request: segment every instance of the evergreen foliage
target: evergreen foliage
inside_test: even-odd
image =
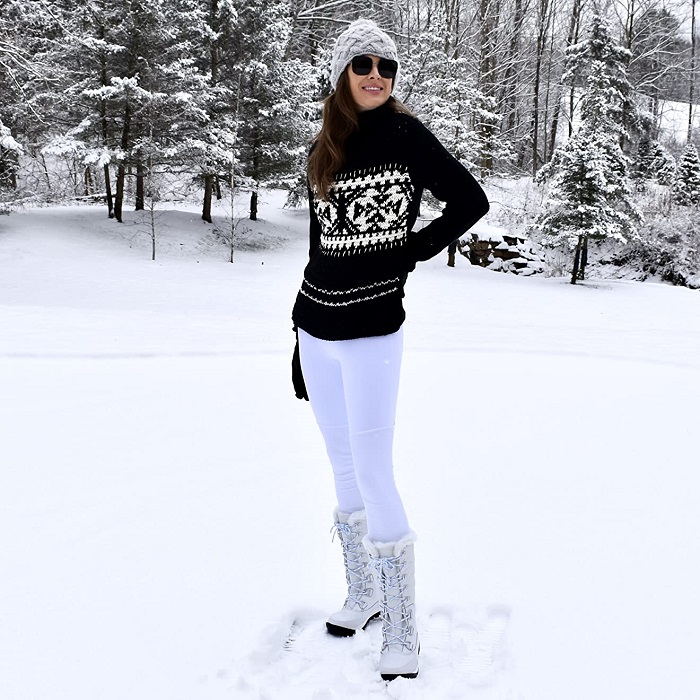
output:
[[[683,156],[678,166],[675,178],[672,185],[673,201],[677,204],[685,206],[698,205],[700,202],[700,159],[696,147],[691,143],[686,145]]]
[[[565,245],[573,249],[581,239],[603,239],[610,238],[624,242],[627,237],[635,234],[635,223],[641,216],[631,201],[631,190],[625,176],[627,162],[613,135],[582,127],[566,144],[557,150],[551,162],[538,173],[538,182],[549,180],[548,210],[537,224],[537,229],[545,235],[548,243],[554,246]]]
[[[657,141],[646,135],[640,139],[635,164],[634,174],[635,178],[650,180],[655,179],[661,184],[670,186],[675,176],[675,158]]]
[[[536,229],[540,231],[549,245],[566,247],[575,250],[571,283],[584,278],[589,239],[612,239],[624,242],[628,236],[636,236],[636,224],[643,217],[632,200],[632,193],[627,174],[628,161],[620,146],[620,138],[624,132],[627,98],[625,93],[629,85],[626,78],[625,63],[629,53],[615,44],[603,19],[597,15],[592,22],[590,39],[572,47],[569,76],[586,68],[586,88],[582,99],[580,128],[566,143],[557,149],[551,161],[538,172],[537,182],[551,181],[546,211],[536,223]]]
[[[346,0],[87,0],[77,3],[36,0],[3,0],[0,16],[0,201],[62,200],[72,198],[104,199],[109,214],[120,218],[122,207],[143,207],[149,192],[202,197],[202,217],[211,221],[211,198],[249,194],[248,216],[256,217],[257,193],[263,187],[286,187],[293,203],[300,204],[306,194],[304,161],[310,140],[319,127],[320,99],[329,91],[328,68],[333,39],[347,23],[361,16],[374,18],[397,41],[403,68],[396,94],[474,174],[529,173],[542,166],[538,181],[549,181],[548,209],[537,224],[551,243],[579,249],[579,277],[585,269],[585,249],[588,238],[633,239],[639,216],[632,202],[625,155],[635,154],[633,172],[639,191],[649,179],[664,185],[674,183],[675,165],[665,145],[663,99],[687,99],[690,77],[689,47],[676,9],[620,5],[613,30],[591,5],[577,0],[527,2],[523,0],[480,0],[474,3],[446,3],[441,0],[366,1],[361,7]],[[698,203],[693,171],[687,163],[671,191],[678,202]],[[567,121],[571,124],[569,141],[554,149]],[[582,25],[591,27],[582,39]]]
[[[591,124],[607,124],[614,127],[619,136],[627,135],[630,130],[635,130],[639,123],[639,115],[632,98],[633,89],[628,78],[628,68],[632,55],[630,51],[619,44],[614,37],[607,21],[602,15],[594,14],[591,20],[588,39],[567,48],[567,66],[561,80],[584,86],[585,92],[581,107],[581,120]]]

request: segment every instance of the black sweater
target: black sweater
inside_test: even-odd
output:
[[[414,117],[395,111],[390,104],[359,113],[359,127],[347,141],[345,166],[336,174],[327,201],[310,195],[310,257],[292,314],[295,325],[321,340],[341,340],[390,334],[398,330],[406,317],[402,302],[406,278],[417,262],[432,258],[477,222],[490,208],[482,188],[465,168],[445,150],[432,133]],[[418,232],[413,232],[424,188],[446,204],[441,215]]]

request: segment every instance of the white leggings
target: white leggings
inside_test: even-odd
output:
[[[390,335],[339,341],[320,340],[299,329],[300,361],[311,405],[324,439],[333,470],[339,511],[350,513],[364,509],[367,516],[368,535],[374,542],[395,542],[409,532],[407,517],[394,481],[392,448],[403,341],[402,330]]]

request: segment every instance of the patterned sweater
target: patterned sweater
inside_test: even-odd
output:
[[[316,198],[310,193],[310,256],[292,314],[295,325],[319,339],[342,340],[390,334],[398,330],[406,317],[402,302],[407,275],[415,265],[436,255],[486,214],[490,206],[481,187],[465,168],[445,150],[432,133],[415,118],[395,111],[390,104],[359,113],[359,127],[350,137],[346,146],[346,163],[336,175],[327,200]],[[446,204],[441,215],[418,232],[413,232],[424,188]]]

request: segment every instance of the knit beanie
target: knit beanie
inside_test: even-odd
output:
[[[350,24],[347,29],[340,34],[335,43],[332,55],[330,81],[333,89],[335,89],[340,76],[355,56],[366,54],[374,55],[382,58],[390,59],[399,63],[397,49],[394,41],[371,20],[359,19]],[[398,72],[394,81],[394,86],[399,78]]]

